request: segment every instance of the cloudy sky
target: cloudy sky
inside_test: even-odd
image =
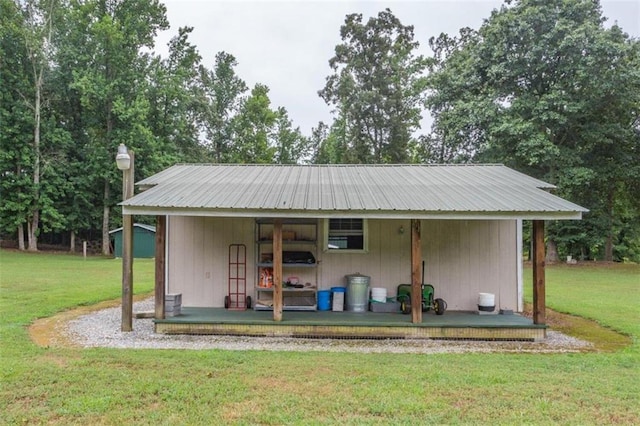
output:
[[[295,126],[299,126],[304,134],[309,135],[312,128],[320,121],[331,122],[330,107],[317,95],[331,71],[327,62],[333,55],[335,46],[340,42],[339,29],[348,13],[362,13],[366,17],[374,16],[387,7],[406,25],[413,25],[416,39],[421,44],[419,52],[429,57],[428,39],[441,33],[456,34],[461,27],[478,28],[493,10],[503,2],[490,0],[337,1],[315,0],[263,1],[233,0],[164,0],[171,29],[158,35],[155,49],[165,56],[167,43],[177,32],[179,27],[188,26],[195,27],[190,41],[197,46],[205,64],[212,68],[217,51],[225,51],[234,55],[238,60],[237,73],[251,87],[256,83],[266,84],[269,88],[273,108],[285,106]],[[630,35],[640,38],[640,0],[603,0],[602,7],[609,24],[616,22]]]

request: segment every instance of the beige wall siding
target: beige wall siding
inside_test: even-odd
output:
[[[516,220],[493,221],[423,220],[422,225],[422,247],[425,264],[425,282],[434,284],[436,297],[445,299],[450,310],[476,310],[479,292],[495,293],[497,308],[517,309],[517,271]],[[170,293],[182,293],[184,306],[222,306],[228,290],[228,246],[234,242],[247,245],[247,277],[248,293],[252,297],[257,275],[255,266],[255,226],[253,220],[240,218],[171,217],[169,225],[169,263],[168,285]],[[284,269],[283,277],[300,275],[303,282],[315,280],[316,273],[320,290],[346,285],[346,275],[360,272],[371,277],[371,287],[385,287],[389,296],[395,296],[398,284],[410,282],[411,241],[410,222],[406,220],[368,220],[369,249],[367,253],[340,253],[323,251],[323,220],[318,225],[318,244],[316,255],[319,265],[317,269]],[[308,250],[304,246],[291,249]]]
[[[482,292],[495,294],[497,308],[517,310],[517,270],[516,221],[449,221],[422,221],[422,237],[423,255],[426,265],[425,281],[434,285],[436,297],[442,297],[447,303],[450,310],[477,310],[478,293]]]
[[[371,277],[370,287],[384,287],[388,289],[389,296],[394,295],[398,284],[405,283],[410,283],[411,276],[410,265],[411,241],[410,223],[406,220],[368,220],[368,253],[321,252],[322,262],[320,268],[320,288],[329,288],[335,286],[346,286],[346,275],[360,273]],[[319,244],[324,245],[324,239]],[[403,232],[399,232],[402,226]]]
[[[248,294],[252,295],[254,285],[255,271],[253,267],[255,260],[255,250],[254,223],[253,219],[238,218],[179,217],[175,216],[169,219],[168,293],[182,293],[182,302],[184,306],[204,307],[211,306],[224,306],[224,296],[228,294],[228,261],[230,244],[245,244],[247,249],[247,280]]]

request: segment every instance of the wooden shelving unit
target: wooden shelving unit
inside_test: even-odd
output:
[[[317,307],[317,283],[318,279],[317,268],[318,264],[317,257],[318,226],[316,220],[289,219],[283,221],[283,254],[307,253],[311,256],[301,255],[299,260],[291,261],[293,256],[283,256],[283,274],[285,282],[283,286],[283,310],[296,311],[315,311]],[[273,220],[267,219],[257,219],[256,224],[256,281],[254,310],[272,310],[273,288],[260,285],[264,281],[262,277],[265,270],[270,270],[273,266],[272,240],[273,230]],[[292,285],[302,286],[297,288]]]

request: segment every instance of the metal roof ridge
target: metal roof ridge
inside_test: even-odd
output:
[[[226,167],[230,166],[237,167],[299,167],[307,168],[322,167],[352,167],[356,168],[365,167],[382,167],[386,168],[401,167],[493,167],[497,166],[508,167],[501,163],[457,163],[453,164],[441,163],[405,163],[365,164],[351,164],[347,163],[331,164],[276,164],[254,163],[176,163],[173,167],[183,167],[187,166],[202,167],[206,166],[215,167]]]

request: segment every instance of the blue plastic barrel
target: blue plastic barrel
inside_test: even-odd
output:
[[[331,292],[333,293],[337,293],[339,292],[344,293],[346,292],[346,288],[344,287],[331,287]]]
[[[331,300],[331,291],[329,290],[319,290],[317,293],[317,302],[318,310],[321,311],[326,311],[330,310]]]

